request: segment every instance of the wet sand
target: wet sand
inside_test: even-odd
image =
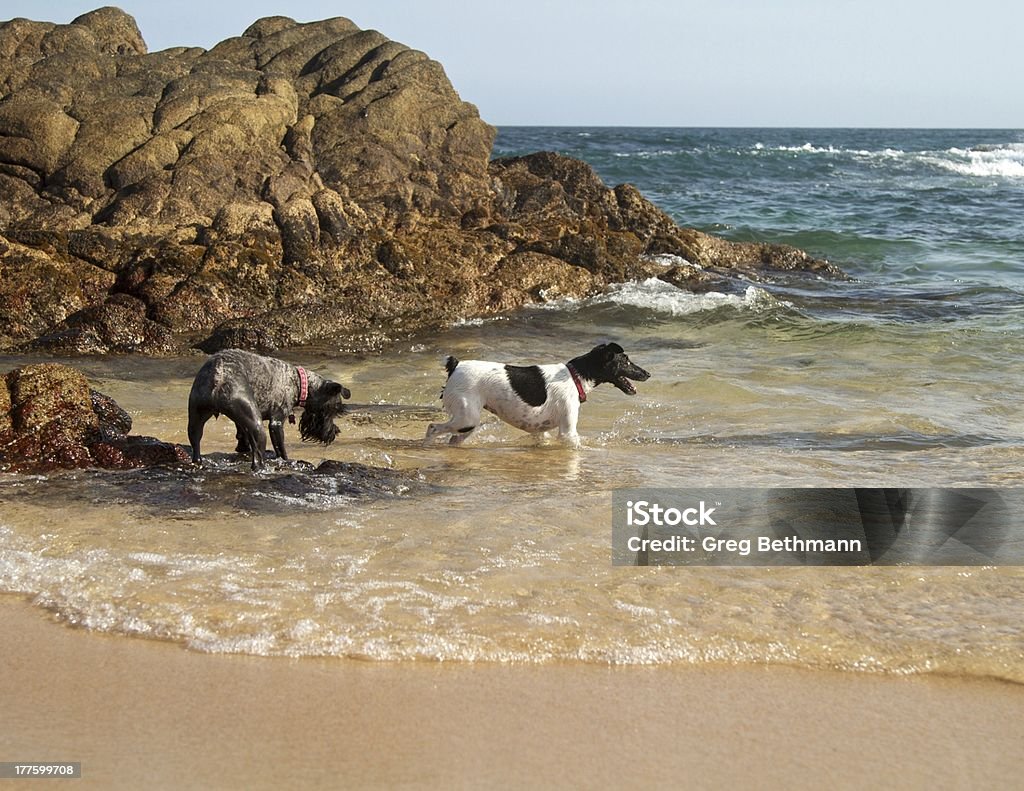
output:
[[[888,677],[760,667],[614,668],[573,664],[523,666],[363,662],[337,659],[297,660],[199,654],[168,643],[88,633],[53,622],[47,614],[12,597],[0,598],[0,702],[0,761],[81,761],[83,775],[74,788],[151,788],[524,787],[679,786],[695,788],[1018,788],[1024,775],[1024,686],[981,680]],[[1,788],[36,787],[33,781],[7,781]]]

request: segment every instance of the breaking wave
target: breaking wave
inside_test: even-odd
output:
[[[615,306],[645,310],[666,316],[679,317],[702,312],[729,308],[742,310],[763,311],[783,306],[788,307],[788,303],[779,300],[761,288],[749,284],[742,294],[729,294],[718,292],[695,293],[679,288],[657,278],[651,278],[641,281],[633,281],[613,286],[603,293],[586,299],[563,298],[532,306],[541,309],[570,311],[596,307]]]
[[[847,158],[867,162],[888,162],[907,166],[922,165],[930,169],[972,177],[1016,179],[1024,178],[1024,143],[982,144],[968,148],[954,147],[942,150],[907,151],[896,148],[886,148],[875,150],[837,147],[833,145],[816,145],[809,142],[800,145],[788,145],[768,146],[762,143],[755,143],[750,150],[757,155],[783,154],[790,155],[822,155],[838,159]]]
[[[966,150],[956,148],[950,149],[942,156],[935,158],[934,162],[937,166],[958,174],[969,176],[1017,179],[1024,178],[1024,143],[997,147],[981,146]]]

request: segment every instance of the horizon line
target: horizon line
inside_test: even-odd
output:
[[[960,126],[882,126],[868,125],[862,126],[834,125],[718,124],[599,124],[590,123],[578,124],[554,123],[497,123],[480,119],[495,127],[589,129],[751,129],[755,130],[768,129],[844,130],[881,131],[969,131],[1024,132],[1024,127]]]

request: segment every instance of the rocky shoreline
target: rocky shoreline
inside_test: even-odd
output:
[[[47,472],[52,470],[97,467],[111,469],[129,469],[161,464],[184,464],[190,462],[189,449],[144,436],[131,435],[132,419],[113,399],[90,388],[87,378],[74,368],[56,363],[43,363],[20,367],[0,376],[0,472]]]
[[[459,319],[496,315],[532,302],[591,295],[614,283],[653,276],[690,290],[706,290],[775,269],[839,276],[835,267],[788,246],[730,242],[680,226],[628,184],[608,188],[587,164],[552,152],[490,160],[495,131],[455,92],[441,65],[423,54],[341,18],[302,24],[285,17],[267,17],[209,50],[180,47],[150,54],[134,20],[120,9],[105,6],[64,25],[19,19],[0,23],[0,352],[167,355],[236,347],[265,352],[316,342],[350,353],[378,349],[392,341],[444,327]],[[14,369],[0,381],[0,472],[86,467],[125,468],[189,462],[186,448],[130,434],[130,417],[71,367],[45,363]],[[675,256],[667,267],[657,256]]]
[[[628,184],[609,189],[585,163],[550,152],[490,161],[494,130],[454,91],[440,63],[342,18],[302,24],[284,17],[265,18],[209,50],[180,47],[150,54],[134,20],[122,11],[107,6],[62,25],[18,19],[0,24],[0,350],[85,354],[136,353],[155,355],[238,346],[263,351],[322,341],[352,352],[377,348],[391,340],[445,326],[456,319],[492,315],[545,299],[593,294],[613,282],[656,276],[686,288],[706,289],[736,275],[782,269],[837,275],[835,267],[786,246],[729,242],[678,225]],[[671,268],[651,260],[659,253],[685,259]]]

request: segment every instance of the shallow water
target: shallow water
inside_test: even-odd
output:
[[[298,460],[352,462],[383,469],[312,479],[296,464],[253,477],[233,456],[234,428],[225,420],[209,423],[203,449],[213,455],[205,469],[0,477],[0,591],[24,595],[70,623],[116,633],[179,641],[197,650],[268,655],[539,662],[561,659],[617,663],[778,662],[809,667],[994,676],[1024,683],[1024,568],[627,568],[611,566],[611,490],[621,487],[889,487],[1024,487],[1024,259],[1018,207],[1024,206],[1024,181],[1017,172],[1019,132],[913,139],[901,132],[766,130],[503,130],[498,150],[558,148],[590,158],[609,182],[632,180],[680,219],[731,235],[797,243],[838,261],[854,278],[840,282],[793,276],[735,285],[730,294],[691,295],[657,281],[628,284],[592,300],[549,304],[400,344],[380,356],[353,357],[325,348],[290,351],[286,357],[345,382],[357,403],[332,447],[301,445],[294,427],[286,428],[288,448]],[[543,444],[490,418],[462,449],[420,443],[439,405],[444,355],[525,363],[564,361],[605,340],[617,340],[652,376],[632,399],[607,386],[596,389],[581,411],[582,451]],[[135,418],[135,432],[184,443],[186,394],[202,356],[167,361],[129,357],[73,361]],[[0,359],[0,370],[26,362]]]
[[[83,473],[0,478],[0,588],[27,595],[68,622],[102,630],[181,641],[197,650],[295,656],[330,655],[380,659],[539,661],[562,659],[619,663],[737,661],[899,672],[938,671],[1024,680],[1024,571],[1014,568],[699,569],[611,567],[611,489],[632,486],[988,486],[1021,485],[1024,444],[1017,390],[979,385],[970,374],[976,355],[997,353],[990,338],[963,333],[885,336],[823,348],[820,333],[803,331],[789,308],[768,297],[712,300],[692,312],[666,302],[657,309],[629,306],[652,288],[656,305],[672,296],[659,285],[637,286],[628,294],[462,327],[375,358],[337,358],[309,349],[300,359],[350,385],[357,403],[332,447],[303,445],[289,428],[288,445],[296,459],[353,461],[405,474],[382,488],[269,486],[296,473],[288,468],[253,477],[232,455],[234,431],[227,421],[210,422],[205,446],[213,456],[206,469],[123,474]],[[653,376],[632,399],[607,386],[595,391],[582,411],[583,451],[543,443],[490,419],[464,448],[423,447],[420,440],[436,410],[444,353],[543,362],[559,349],[583,349],[605,336],[618,338]],[[133,413],[136,431],[184,443],[185,402],[198,357],[167,362],[127,358],[80,362],[95,383]]]

